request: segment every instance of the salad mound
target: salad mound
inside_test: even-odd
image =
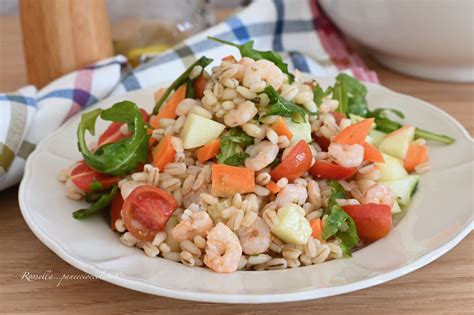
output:
[[[65,184],[66,196],[76,200],[85,199],[91,207],[74,211],[73,218],[82,220],[102,212],[110,213],[110,226],[118,235],[123,245],[141,248],[148,257],[161,257],[193,267],[206,267],[216,272],[233,272],[239,270],[270,270],[298,267],[351,256],[353,251],[386,236],[392,229],[392,217],[407,207],[417,187],[420,175],[430,169],[427,140],[448,144],[454,142],[452,138],[403,124],[404,114],[398,110],[381,108],[370,109],[367,102],[367,87],[346,73],[339,74],[333,85],[324,88],[315,80],[305,81],[297,70],[292,74],[281,56],[273,51],[254,50],[252,41],[239,45],[216,38],[209,39],[236,47],[242,57],[226,56],[209,72],[205,70],[214,60],[203,56],[195,62],[168,87],[155,92],[155,108],[150,114],[133,102],[124,100],[107,109],[97,109],[84,113],[77,130],[78,147],[83,159],[58,175]],[[95,135],[95,125],[98,118],[111,123],[94,144],[87,143],[86,134]]]

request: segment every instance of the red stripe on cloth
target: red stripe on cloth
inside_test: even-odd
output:
[[[379,81],[376,73],[367,69],[365,64],[362,60],[359,55],[348,50],[346,43],[342,40],[342,36],[340,32],[332,23],[326,14],[320,8],[317,0],[307,0],[310,2],[310,6],[313,17],[313,25],[316,32],[324,49],[334,63],[338,70],[350,69],[357,79],[369,82],[379,83]]]
[[[92,78],[94,70],[92,69],[84,68],[86,69],[78,70],[74,82],[74,89],[86,91],[90,92],[92,84]],[[89,99],[82,99],[80,95],[82,95],[85,93],[79,94],[75,93],[72,102],[72,104],[67,115],[66,116],[64,121],[68,120],[68,119],[83,108],[81,107],[86,105]]]

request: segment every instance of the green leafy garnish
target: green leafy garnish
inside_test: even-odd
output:
[[[82,209],[76,210],[78,211],[73,212],[73,217],[76,219],[82,219],[90,216],[97,213],[103,209],[107,208],[111,205],[112,201],[118,190],[116,186],[114,186],[110,192],[102,195],[99,199],[88,208]]]
[[[364,117],[368,114],[368,105],[366,99],[367,91],[366,87],[362,84],[356,79],[344,73],[340,73],[336,78],[336,82],[333,88],[333,98],[339,101],[339,105],[336,111],[348,114],[350,113],[358,115]]]
[[[203,69],[207,66],[214,60],[203,56],[196,61],[183,72],[167,89],[162,96],[157,102],[153,110],[153,114],[157,114],[163,104],[172,92],[173,91],[183,84],[188,84],[186,83],[192,80],[189,80],[189,75],[195,66],[200,65]]]
[[[328,205],[328,216],[324,224],[322,236],[324,240],[326,240],[334,236],[338,237],[341,241],[341,247],[346,255],[351,256],[351,249],[359,243],[359,239],[354,221],[337,203],[335,199],[343,198],[347,198],[347,194],[340,184],[336,181],[330,181],[329,184],[331,186],[332,192]]]
[[[335,180],[329,180],[328,183],[331,188],[332,192],[328,202],[328,210],[333,207],[331,206],[337,205],[336,199],[347,199],[348,197],[348,193],[347,193],[339,182]]]
[[[89,187],[89,191],[93,192],[97,192],[102,190],[103,188],[102,184],[96,179],[94,178],[92,182],[90,183]]]
[[[138,165],[146,161],[148,152],[148,136],[146,132],[146,124],[136,104],[130,101],[122,101],[105,110],[99,109],[89,112],[83,114],[77,131],[78,145],[80,151],[86,163],[96,170],[102,173],[119,176],[124,175],[136,170]],[[91,152],[88,147],[85,138],[86,130],[93,136],[95,133],[95,122],[99,116],[104,120],[127,123],[129,130],[133,130],[133,135],[129,137],[116,142],[106,144],[101,146],[95,151]]]
[[[259,51],[253,48],[254,41],[249,41],[242,45],[237,44],[214,37],[208,36],[208,39],[224,44],[226,44],[238,48],[242,57],[246,57],[251,58],[255,60],[259,60],[264,59],[272,62],[284,73],[288,75],[289,83],[292,83],[294,80],[294,75],[290,73],[288,69],[288,65],[284,62],[282,58],[277,52],[273,51]]]
[[[313,89],[313,100],[318,107],[322,104],[323,100],[323,98],[332,93],[333,92],[333,88],[332,87],[328,87],[325,92],[319,84],[316,84]]]
[[[375,117],[376,129],[384,132],[389,133],[399,129],[403,127],[403,125],[386,117],[380,113],[376,114],[377,109],[369,114],[369,117]],[[426,140],[430,140],[446,144],[454,143],[454,139],[446,135],[439,134],[419,128],[415,128],[415,138],[417,139],[422,138]]]
[[[262,118],[266,116],[273,115],[278,115],[287,117],[291,117],[292,121],[297,123],[301,123],[305,121],[306,114],[317,114],[308,111],[302,107],[299,106],[291,102],[286,100],[278,94],[278,92],[269,84],[264,91],[269,97],[269,110]]]
[[[405,117],[401,111],[393,109],[379,108],[372,111],[368,110],[368,104],[366,99],[367,89],[360,81],[346,74],[342,73],[336,77],[336,81],[332,89],[332,97],[337,100],[338,100],[339,104],[337,111],[346,114],[346,115],[353,114],[363,117],[375,117],[376,129],[388,133],[392,132],[404,126],[403,125],[387,117],[387,113],[392,113],[402,119]],[[449,136],[438,134],[417,128],[416,128],[415,133],[415,137],[435,141],[446,144],[452,144],[455,140]],[[320,95],[321,91],[316,91],[317,95]]]
[[[216,156],[218,163],[230,165],[235,166],[242,165],[247,157],[250,156],[244,152],[245,148],[253,143],[253,138],[248,135],[242,131],[242,129],[236,127],[230,129],[228,134],[221,138],[220,153]]]

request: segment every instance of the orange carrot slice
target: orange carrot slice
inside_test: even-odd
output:
[[[166,165],[174,161],[176,152],[171,142],[172,137],[170,135],[166,135],[160,142],[153,150],[152,154],[153,160],[153,165],[163,171]]]
[[[220,149],[220,141],[219,139],[215,139],[200,148],[196,151],[196,154],[198,161],[203,162],[207,161],[215,157],[219,151]]]
[[[278,118],[272,125],[272,129],[280,136],[285,136],[290,140],[292,139],[293,135],[293,134],[290,129],[289,129],[287,124],[283,118],[282,117],[278,117]]]
[[[355,124],[349,126],[340,132],[335,138],[334,142],[341,144],[348,144],[346,145],[358,144],[362,145],[370,130],[374,121],[373,117],[368,119],[365,119]]]
[[[370,144],[364,141],[363,143],[364,151],[364,161],[375,162],[384,163],[384,159],[382,154],[377,148]]]
[[[405,168],[408,172],[412,172],[416,169],[414,168],[419,165],[427,162],[429,158],[428,153],[428,148],[424,145],[423,145],[416,143],[411,143],[409,146],[406,158],[405,157],[404,166]]]
[[[186,85],[181,85],[174,93],[168,101],[160,111],[149,124],[156,129],[160,127],[159,121],[163,118],[169,118],[173,119],[177,117],[176,109],[180,102],[185,99],[186,93]]]
[[[252,169],[241,167],[231,166],[223,164],[213,164],[211,168],[212,172],[212,182],[211,191],[212,195],[222,197],[232,197],[234,194],[239,193],[243,194],[253,192],[255,189],[255,171]]]
[[[275,195],[280,191],[280,187],[273,181],[271,181],[265,186],[269,191],[270,189],[271,194]]]
[[[317,239],[322,240],[322,230],[323,232],[322,220],[319,218],[315,218],[317,219],[313,219],[309,222],[312,229],[312,237]]]

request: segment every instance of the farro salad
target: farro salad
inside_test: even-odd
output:
[[[85,199],[92,206],[73,212],[74,219],[82,219],[103,212],[110,214],[110,224],[124,245],[139,247],[148,257],[161,257],[193,267],[200,266],[224,273],[240,270],[269,270],[299,267],[350,256],[353,251],[386,236],[392,228],[392,217],[407,207],[416,188],[420,174],[430,169],[426,139],[447,144],[455,141],[447,136],[435,134],[394,120],[404,118],[400,111],[391,109],[369,109],[366,98],[367,88],[348,74],[338,74],[334,85],[324,89],[315,81],[304,81],[298,71],[290,73],[281,56],[274,52],[254,50],[252,42],[239,45],[214,38],[209,39],[234,46],[240,51],[241,60],[229,55],[208,73],[205,69],[213,60],[202,56],[165,89],[159,89],[155,94],[156,105],[150,114],[131,101],[124,100],[107,109],[97,109],[83,114],[77,130],[78,148],[84,158],[58,175],[65,184],[66,196],[76,200]],[[112,122],[95,143],[86,144],[86,132],[94,136],[97,117]]]

